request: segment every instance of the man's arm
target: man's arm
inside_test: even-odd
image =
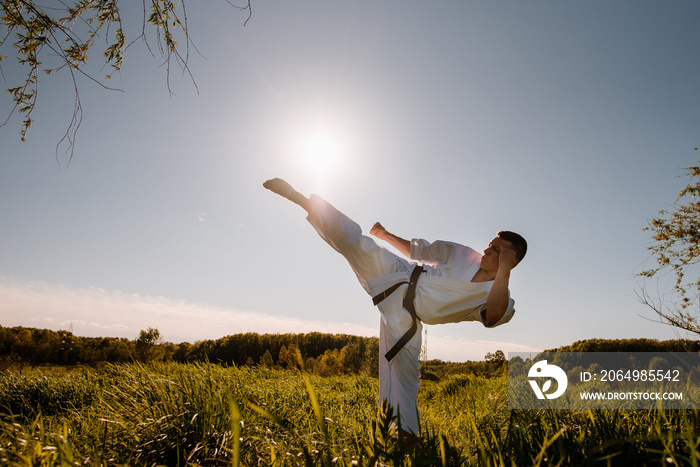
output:
[[[515,251],[509,248],[501,248],[499,255],[499,265],[494,282],[487,298],[486,307],[486,311],[484,317],[489,325],[494,325],[500,320],[508,309],[509,301],[509,283],[510,273],[512,269],[517,263]]]
[[[377,221],[370,230],[370,234],[389,243],[407,257],[410,258],[411,254],[411,246],[409,241],[393,234],[388,231]]]

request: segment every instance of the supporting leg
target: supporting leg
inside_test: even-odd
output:
[[[398,352],[391,362],[387,361],[384,355],[395,343],[405,330],[406,326],[395,328],[396,324],[391,322],[384,312],[380,324],[380,341],[379,349],[380,353],[379,372],[379,401],[386,400],[401,416],[401,426],[403,430],[414,435],[419,435],[419,415],[417,405],[418,394],[420,387],[420,366],[421,328],[402,350]],[[401,302],[395,299],[393,303],[386,303],[393,310],[383,310],[390,313],[396,313],[400,316],[409,315],[409,313],[401,308]],[[385,307],[380,305],[380,309]]]

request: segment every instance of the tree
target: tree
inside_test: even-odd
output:
[[[260,360],[260,365],[264,367],[271,368],[274,366],[274,362],[270,352],[269,350],[266,350]]]
[[[136,354],[140,361],[147,362],[156,359],[160,356],[159,346],[162,342],[162,338],[158,329],[149,327],[147,330],[141,330],[135,344],[135,348]]]
[[[687,186],[681,190],[672,210],[661,210],[658,217],[651,220],[645,231],[651,231],[654,244],[649,248],[657,265],[638,274],[645,278],[659,277],[665,272],[671,272],[675,280],[673,288],[673,298],[669,299],[662,296],[656,298],[651,296],[644,285],[638,293],[640,300],[654,310],[662,323],[668,324],[690,332],[700,334],[700,323],[696,309],[700,287],[700,275],[697,267],[700,255],[700,166],[692,166],[685,169],[690,179]]]
[[[363,372],[367,375],[373,377],[378,377],[379,371],[379,340],[376,336],[371,338],[367,338],[365,348],[366,346],[363,367]]]
[[[500,365],[507,361],[504,352],[500,350],[495,351],[497,352],[492,353],[490,352],[485,355],[485,361],[496,365]]]
[[[317,359],[315,370],[320,376],[331,376],[340,375],[342,372],[342,366],[340,356],[340,351],[337,349],[329,349]]]
[[[294,344],[290,344],[289,348],[283,345],[282,346],[279,352],[278,359],[278,363],[282,366],[286,368],[295,368],[298,364],[297,354],[298,350]]]
[[[364,343],[365,343],[363,339],[355,339],[341,349],[340,356],[341,367],[346,373],[358,374],[362,368],[366,349]]]
[[[117,0],[75,0],[63,2],[50,2],[49,7],[32,0],[0,0],[2,11],[0,31],[6,31],[0,38],[0,62],[11,56],[22,70],[23,81],[11,84],[7,90],[14,104],[2,126],[8,123],[15,111],[24,115],[20,133],[23,142],[32,123],[32,114],[37,104],[41,82],[45,77],[60,71],[68,72],[73,85],[74,101],[73,114],[65,134],[57,146],[57,151],[63,142],[68,144],[68,152],[72,158],[75,137],[82,120],[78,77],[83,76],[107,89],[113,89],[105,84],[122,66],[127,48],[140,42],[152,53],[155,49],[164,59],[168,89],[171,63],[173,59],[184,73],[188,74],[197,88],[188,65],[190,50],[192,43],[188,27],[186,1],[175,3],[170,0],[142,0],[142,14],[137,7],[138,18],[125,16]],[[99,65],[93,68],[88,68],[90,53],[94,51],[99,38],[105,45]],[[109,70],[102,81],[91,71],[103,68]],[[250,0],[247,5],[234,7],[252,14]],[[133,38],[129,37],[130,31],[136,31]]]

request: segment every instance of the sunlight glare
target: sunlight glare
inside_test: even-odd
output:
[[[304,139],[302,143],[301,154],[304,161],[308,168],[320,176],[327,175],[338,167],[342,157],[341,143],[335,134],[327,130],[316,130],[308,134]]]

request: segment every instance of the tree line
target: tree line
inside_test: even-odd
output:
[[[163,341],[158,330],[154,328],[143,329],[136,339],[108,337],[82,337],[65,330],[57,331],[25,327],[0,327],[0,364],[4,366],[21,364],[34,365],[84,365],[93,366],[104,362],[117,363],[140,361],[212,362],[227,365],[262,365],[268,367],[292,367],[299,364],[297,355],[300,355],[306,368],[322,375],[347,373],[376,375],[378,371],[378,338],[339,334],[328,334],[316,332],[301,334],[266,334],[248,333],[232,335],[215,340],[204,340],[193,343],[185,342],[178,344]]]
[[[176,344],[163,341],[159,331],[154,328],[143,329],[136,339],[108,337],[90,337],[74,336],[72,332],[22,327],[0,327],[0,369],[25,365],[80,365],[95,366],[105,363],[148,362],[152,361],[207,362],[229,365],[258,365],[270,368],[298,368],[300,355],[305,369],[323,376],[346,374],[364,374],[377,377],[379,360],[379,343],[377,337],[365,337],[343,334],[330,334],[315,332],[303,334],[268,334],[246,333],[231,335],[218,339]],[[543,352],[700,352],[700,341],[688,340],[624,339],[589,339]],[[437,381],[451,374],[466,373],[487,377],[499,376],[507,371],[507,358],[501,350],[487,353],[483,361],[447,362],[437,359],[423,361],[421,365],[422,378]]]
[[[197,362],[208,362],[226,365],[258,365],[269,368],[291,368],[300,366],[298,359],[301,357],[305,369],[323,376],[346,374],[363,374],[376,377],[378,373],[379,357],[379,342],[377,337],[365,337],[343,334],[328,334],[316,332],[304,334],[268,334],[246,333],[227,336],[219,339],[176,344],[163,341],[157,328],[150,328],[141,331],[136,339],[108,337],[81,337],[64,330],[58,331],[25,327],[0,327],[0,369],[28,365],[34,366],[49,365],[76,365],[97,366],[105,363],[148,362],[154,361]],[[422,361],[421,372],[424,379],[437,380],[452,374],[469,373],[487,377],[498,376],[504,373],[506,358],[501,350],[487,354],[484,361],[448,362],[437,359]]]
[[[700,341],[696,340],[683,339],[679,339],[660,341],[655,339],[639,338],[633,339],[618,339],[614,340],[604,339],[592,339],[577,341],[569,345],[553,349],[545,350],[544,353],[553,352],[700,352]]]

